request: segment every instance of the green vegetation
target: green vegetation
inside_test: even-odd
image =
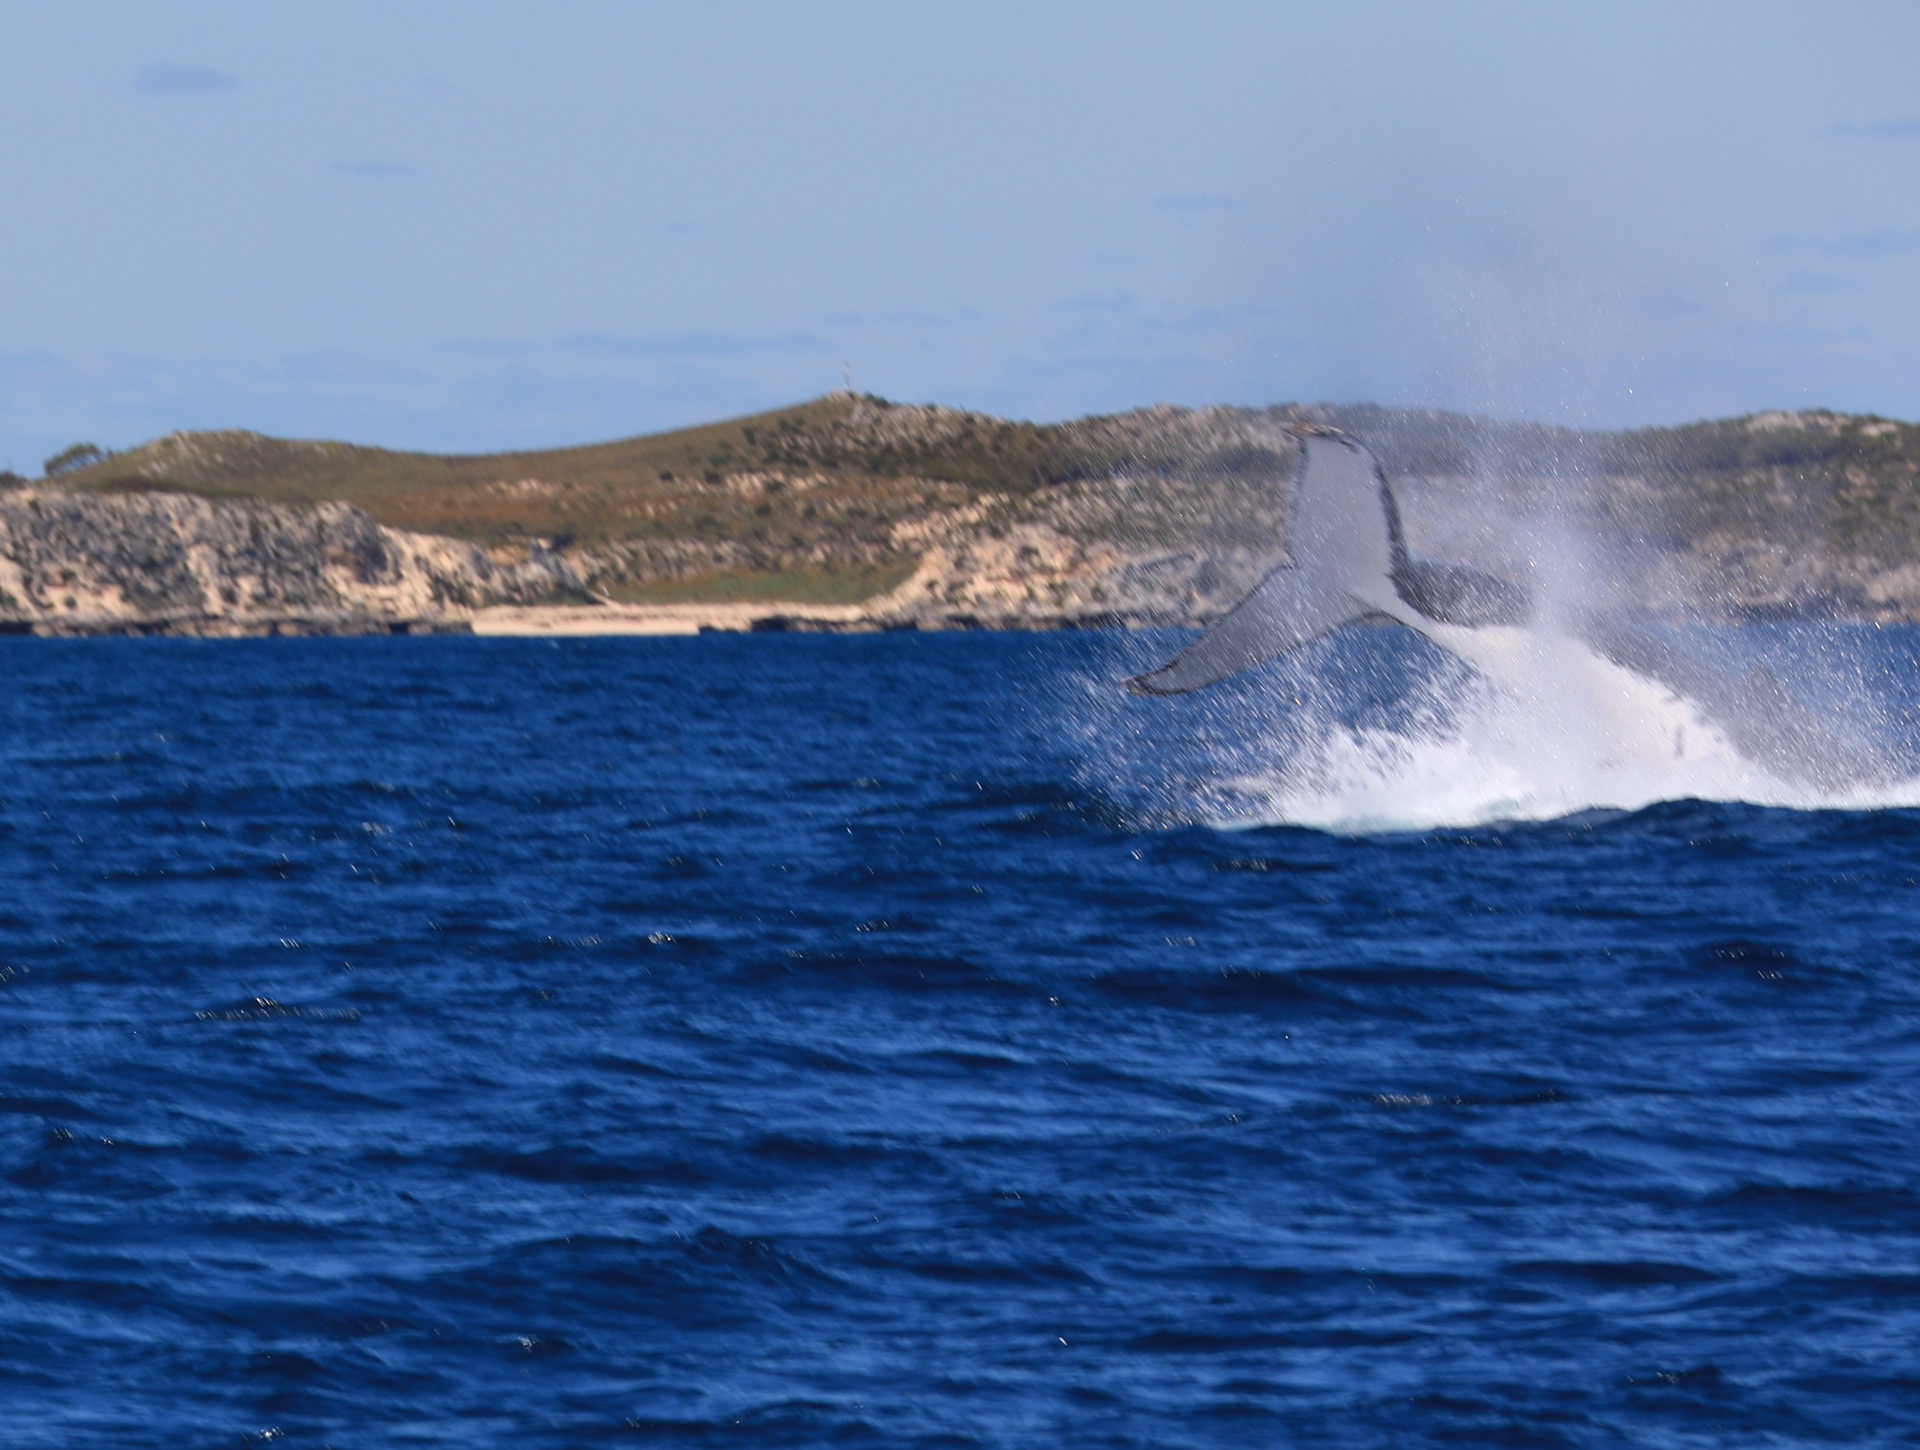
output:
[[[276,440],[245,432],[177,434],[77,468],[61,477],[63,486],[100,491],[168,491],[296,504],[344,500],[390,526],[514,549],[539,543],[585,559],[595,587],[618,594],[632,588],[653,597],[768,597],[767,588],[798,589],[810,600],[860,598],[911,570],[917,555],[896,543],[897,526],[965,505],[985,492],[1020,495],[1112,464],[1073,445],[1061,430],[840,394],[774,412],[674,432],[578,448],[468,456],[414,454],[335,443]]]
[[[106,451],[92,443],[82,442],[73,445],[47,459],[43,465],[44,475],[50,478],[88,468],[105,462],[109,456]]]
[[[161,490],[285,503],[351,502],[389,526],[468,539],[515,554],[537,544],[564,552],[592,588],[621,599],[855,601],[891,586],[915,566],[928,520],[965,508],[989,534],[1035,518],[1074,538],[1171,549],[1231,547],[1278,534],[1293,451],[1279,424],[1329,422],[1367,439],[1391,475],[1493,480],[1521,499],[1554,493],[1587,509],[1601,529],[1685,547],[1709,536],[1829,543],[1866,558],[1920,558],[1920,428],[1884,420],[1817,413],[1780,414],[1618,434],[1500,423],[1434,411],[1371,407],[1186,410],[1162,408],[1046,426],[839,394],[784,409],[662,434],[576,448],[465,456],[407,453],[335,443],[276,440],[245,432],[176,434],[114,456],[81,444],[47,462],[63,487],[105,491]]]
[[[1009,480],[1031,487],[1036,429],[986,420],[931,449],[914,449],[910,433],[876,438],[865,415],[914,417],[915,411],[839,396],[767,414],[676,432],[587,447],[481,456],[435,456],[328,443],[289,442],[243,433],[174,434],[66,475],[64,485],[100,491],[161,490],[289,503],[349,501],[390,526],[508,546],[532,542],[633,560],[632,568],[613,564],[613,582],[733,569],[744,577],[789,569],[895,568],[908,561],[893,546],[893,526],[966,501],[978,488]]]
[[[1683,428],[1642,430],[1613,438],[1604,454],[1610,475],[1640,477],[1653,495],[1652,506],[1632,510],[1621,522],[1679,543],[1710,533],[1781,543],[1817,541],[1842,552],[1891,564],[1920,557],[1920,428],[1876,417],[1812,412],[1693,424]]]
[[[916,439],[910,427],[894,435],[853,418],[857,406],[910,419],[919,411],[841,395],[766,414],[652,436],[576,448],[470,456],[403,453],[343,444],[281,441],[246,433],[179,434],[99,461],[66,480],[72,486],[103,490],[174,489],[212,496],[246,496],[281,502],[350,501],[391,525],[482,539],[563,535],[580,542],[639,534],[675,535],[704,516],[766,517],[789,511],[784,505],[758,509],[796,478],[812,477],[864,495],[872,507],[922,499],[928,479],[947,486],[939,492],[1031,487],[1071,471],[1045,429],[970,417],[937,438]],[[774,486],[742,506],[728,506],[726,483],[742,474],[761,474]]]

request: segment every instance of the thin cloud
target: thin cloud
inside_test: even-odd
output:
[[[1854,138],[1883,139],[1920,139],[1920,118],[1904,118],[1887,120],[1862,125],[1845,123],[1830,127],[1828,131],[1831,135]]]
[[[1920,253],[1920,230],[1884,229],[1876,232],[1836,238],[1820,238],[1803,235],[1790,235],[1773,238],[1765,249],[1774,255],[1815,254],[1832,259],[1871,259]]]
[[[585,334],[563,338],[558,346],[570,352],[643,358],[719,358],[775,353],[810,353],[831,351],[827,343],[811,333],[792,333],[773,336],[759,336],[697,332],[637,337]]]
[[[936,328],[971,324],[988,320],[988,315],[976,307],[965,307],[947,311],[895,310],[880,312],[838,311],[821,314],[818,319],[823,324],[836,327],[853,326]]]
[[[1152,206],[1155,211],[1167,213],[1192,214],[1245,211],[1246,204],[1230,197],[1213,195],[1171,195],[1156,199]]]
[[[1125,291],[1102,295],[1087,295],[1066,299],[1056,304],[1056,311],[1086,314],[1119,314],[1133,311],[1136,305],[1135,298]]]
[[[337,173],[367,178],[387,178],[413,176],[417,174],[414,167],[406,164],[374,161],[336,161],[332,168]]]
[[[516,341],[471,339],[449,341],[437,345],[435,351],[449,354],[494,357],[525,356],[535,353],[538,349],[531,343]]]
[[[213,68],[157,61],[141,69],[134,78],[134,85],[137,90],[150,95],[173,95],[209,93],[236,89],[241,84],[237,78]]]
[[[1781,282],[1779,290],[1784,293],[1799,295],[1819,295],[1858,290],[1860,284],[1856,280],[1808,270],[1796,270]]]
[[[1879,257],[1910,254],[1920,251],[1920,231],[1883,230],[1872,234],[1840,239],[1831,245],[1827,254],[1838,257]]]

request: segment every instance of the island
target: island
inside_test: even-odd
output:
[[[764,414],[610,443],[537,452],[441,456],[233,431],[176,433],[115,453],[82,443],[49,460],[44,478],[0,477],[0,632],[41,635],[580,634],[1202,626],[1286,558],[1286,517],[1300,424],[1335,426],[1365,439],[1393,481],[1416,548],[1512,576],[1534,570],[1543,552],[1588,560],[1638,608],[1713,620],[1810,617],[1920,620],[1920,426],[1882,418],[1821,411],[1769,412],[1660,430],[1584,430],[1379,406],[1157,407],[1045,425],[841,392]]]

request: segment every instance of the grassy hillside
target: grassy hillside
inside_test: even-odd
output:
[[[337,443],[283,441],[241,431],[171,435],[62,477],[63,485],[90,490],[174,490],[293,503],[337,499],[358,504],[389,525],[490,541],[530,537],[586,541],[633,536],[792,531],[831,512],[837,520],[892,519],[981,491],[1030,488],[1066,471],[1054,430],[938,410],[930,428],[920,411],[837,395],[775,412],[588,447],[470,456],[405,453]],[[764,485],[757,490],[740,486],[742,476]],[[886,427],[895,412],[907,426]]]
[[[98,491],[159,490],[287,502],[348,500],[390,525],[510,548],[549,546],[583,559],[596,585],[619,597],[857,599],[890,586],[912,568],[916,547],[902,526],[994,499],[983,527],[1037,517],[1074,536],[1101,535],[1154,546],[1202,547],[1274,526],[1293,452],[1280,424],[1307,419],[1331,422],[1367,439],[1391,474],[1495,482],[1524,501],[1559,492],[1605,529],[1686,547],[1707,538],[1751,538],[1890,561],[1920,557],[1920,427],[1832,413],[1783,414],[1616,434],[1498,423],[1434,411],[1375,408],[1157,409],[1045,426],[840,394],[760,415],[589,447],[475,456],[439,456],[229,432],[172,435],[61,476],[63,486]]]
[[[1810,546],[1891,565],[1920,558],[1920,427],[1876,417],[1812,412],[1763,414],[1749,418],[1627,433],[1609,440],[1601,453],[1609,477],[1643,480],[1653,506],[1638,508],[1632,490],[1614,490],[1615,525],[1622,531],[1659,534],[1676,543],[1693,543],[1708,535]]]
[[[861,599],[904,578],[918,555],[898,541],[897,526],[966,507],[989,495],[1018,511],[1078,480],[1107,477],[1118,467],[1174,473],[1256,471],[1270,485],[1284,476],[1284,457],[1233,439],[1210,451],[1187,415],[1168,410],[1061,426],[1036,426],[947,409],[902,406],[841,393],[786,409],[685,430],[578,448],[474,456],[404,453],[339,443],[286,441],[243,432],[176,433],[61,476],[62,486],[91,491],[172,491],[293,503],[343,499],[391,526],[470,539],[492,546],[543,545],[586,557],[597,585],[616,597],[642,599],[794,597],[824,601]]]

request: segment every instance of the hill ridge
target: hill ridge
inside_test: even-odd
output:
[[[318,510],[348,508],[388,535],[394,556],[461,559],[439,607],[448,618],[491,602],[757,600],[828,606],[865,602],[876,622],[1196,623],[1219,611],[1284,554],[1292,422],[1327,422],[1364,437],[1398,484],[1414,538],[1437,554],[1523,571],[1549,526],[1595,540],[1628,567],[1637,603],[1723,615],[1821,613],[1909,619],[1920,612],[1920,427],[1882,418],[1806,409],[1623,433],[1491,420],[1440,410],[1313,404],[1188,409],[1164,404],[1048,425],[843,393],[745,417],[579,447],[486,454],[425,454],[329,440],[282,440],[246,430],[178,431],[27,489],[37,500],[186,495],[219,510],[285,510],[284,539],[321,537]],[[59,584],[36,583],[54,555],[31,549],[33,512],[17,488],[7,509],[16,574],[14,613],[58,612]],[[101,599],[142,597],[138,580],[107,577],[131,565],[84,559],[85,541],[65,527],[69,574],[98,578]],[[106,532],[159,528],[160,513],[80,511]]]

